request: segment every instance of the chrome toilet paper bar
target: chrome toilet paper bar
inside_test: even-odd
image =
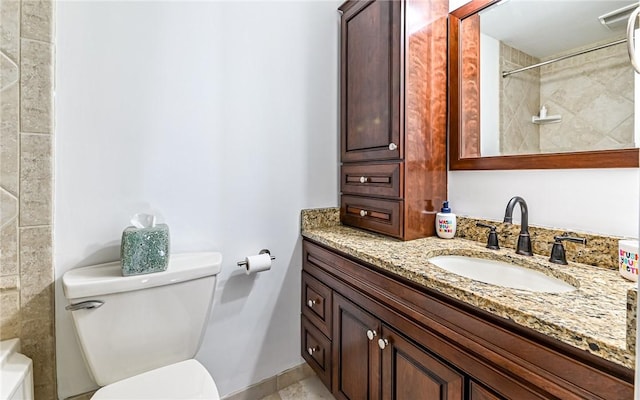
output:
[[[276,258],[275,256],[271,255],[270,251],[267,249],[263,249],[257,254],[265,254],[265,253],[270,255],[271,260],[275,260]],[[237,262],[237,265],[240,267],[246,267],[247,265],[247,264],[246,260],[242,261]]]

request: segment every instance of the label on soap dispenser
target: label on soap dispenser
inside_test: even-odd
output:
[[[448,214],[438,213],[436,220],[436,232],[439,237],[444,238],[453,238],[455,234],[456,230],[456,220],[454,215]]]

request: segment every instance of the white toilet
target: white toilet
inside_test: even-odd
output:
[[[64,274],[62,281],[65,296],[71,304],[66,308],[71,311],[78,339],[88,368],[95,382],[101,387],[91,399],[220,399],[217,388],[210,374],[194,357],[201,344],[210,312],[217,275],[221,268],[222,257],[220,253],[210,252],[171,255],[167,271],[142,275],[122,276],[119,262],[91,266],[71,270]]]

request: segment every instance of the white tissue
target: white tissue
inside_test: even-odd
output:
[[[247,275],[268,270],[271,269],[272,261],[269,253],[263,253],[265,254],[254,255],[245,257],[245,266]]]
[[[156,219],[155,215],[142,213],[137,213],[132,217],[130,221],[133,226],[140,229],[143,228],[155,227],[156,223]]]

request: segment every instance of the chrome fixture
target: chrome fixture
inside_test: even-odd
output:
[[[638,6],[637,2],[630,4],[623,7],[602,15],[598,17],[601,24],[605,27],[610,30],[615,30],[616,28],[624,26],[628,21],[629,18],[632,13]]]
[[[509,200],[505,212],[504,223],[512,224],[512,218],[513,210],[516,204],[520,204],[521,216],[521,230],[518,238],[516,250],[516,254],[531,256],[533,255],[531,241],[528,229],[528,210],[526,202],[522,197],[515,196]]]
[[[475,226],[487,228],[490,230],[488,236],[487,244],[487,248],[496,250],[500,249],[498,242],[498,238],[496,230],[496,226],[494,226],[478,222]]]
[[[570,237],[568,234],[564,234],[561,236],[554,236],[555,241],[552,248],[551,253],[549,260],[550,262],[563,265],[567,265],[566,256],[565,250],[563,246],[562,241],[568,241],[572,242],[579,243],[586,245],[587,241],[585,238]]]
[[[71,311],[75,311],[85,309],[96,309],[100,307],[104,304],[104,302],[100,300],[88,300],[90,301],[85,301],[78,303],[67,305],[64,310]]]

